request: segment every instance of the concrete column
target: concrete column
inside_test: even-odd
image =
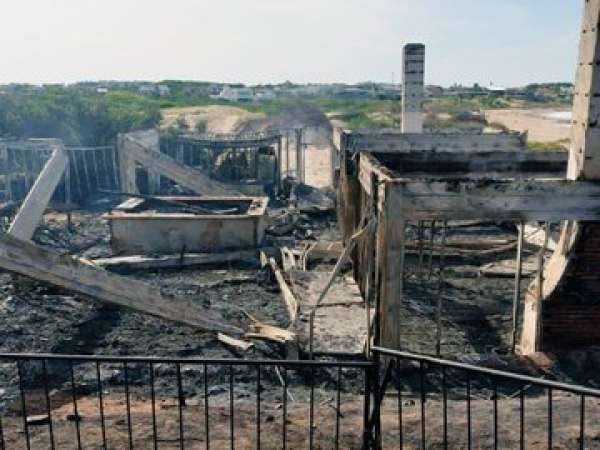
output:
[[[408,44],[404,46],[403,55],[402,110],[402,133],[423,133],[423,112],[422,108],[424,97],[424,70],[425,48],[424,44]]]

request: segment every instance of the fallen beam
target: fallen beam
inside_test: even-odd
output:
[[[162,295],[157,287],[129,278],[110,273],[84,261],[78,260],[68,255],[62,255],[6,234],[0,236],[0,267],[4,270],[57,286],[92,298],[102,302],[127,308],[137,312],[147,314],[209,331],[219,331],[236,334],[242,333],[241,329],[221,321],[219,316],[195,304],[188,299]]]
[[[148,169],[152,170],[193,191],[199,194],[206,195],[240,195],[236,190],[214,180],[202,172],[193,168],[181,165],[174,159],[167,155],[151,149],[125,134],[123,142],[133,144],[127,147],[128,154],[127,156],[130,160],[140,164]]]
[[[299,305],[297,300],[292,292],[285,279],[274,258],[269,258],[268,262],[272,272],[278,284],[285,304],[287,308],[290,321],[290,328],[294,325],[297,317],[298,309]]]
[[[181,255],[168,255],[156,257],[152,257],[140,255],[103,258],[92,260],[93,264],[107,269],[116,270],[128,269],[133,270],[142,270],[168,268],[187,267],[206,265],[214,265],[235,262],[255,263],[258,261],[257,252],[254,250],[219,253],[206,253],[198,254],[188,253]]]
[[[11,223],[8,233],[18,239],[25,240],[31,240],[43,216],[45,210],[69,163],[68,157],[62,145],[57,145],[22,204],[17,214]]]

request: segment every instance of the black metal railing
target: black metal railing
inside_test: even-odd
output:
[[[371,393],[373,363],[364,361],[291,361],[82,356],[46,354],[0,354],[0,449],[27,448],[157,448],[168,443],[182,448],[347,448],[362,444]]]
[[[44,354],[0,354],[0,449],[37,448],[203,448],[463,448],[594,448],[600,435],[600,390],[542,379],[515,373],[386,349],[374,346],[373,361],[300,361],[81,356]]]
[[[522,448],[580,448],[593,448],[600,434],[600,390],[542,379],[515,373],[377,347],[371,349],[385,364],[382,386],[374,389],[374,410],[370,425],[374,431],[375,439],[385,447],[414,448]],[[394,405],[388,409],[386,403],[393,388],[395,398]]]

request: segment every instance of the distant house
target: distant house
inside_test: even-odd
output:
[[[97,93],[101,94],[105,94],[109,92],[109,89],[106,87],[97,87],[96,90]]]
[[[244,88],[233,88],[229,86],[225,86],[219,95],[221,99],[234,102],[250,102],[254,100],[254,94],[252,89],[243,87]]]
[[[256,100],[263,101],[270,101],[275,100],[276,96],[274,92],[271,90],[264,90],[256,92],[255,96]]]
[[[435,85],[426,85],[425,88],[425,95],[428,97],[440,97],[444,95],[444,91],[443,87]]]
[[[159,97],[160,96],[169,96],[171,92],[169,86],[165,85],[158,85],[157,89]]]
[[[357,88],[346,88],[334,94],[334,98],[341,99],[370,99],[376,97],[373,91],[365,89]]]
[[[158,91],[156,86],[151,84],[147,84],[139,86],[138,90],[139,94],[151,96],[149,95],[155,95]]]
[[[570,86],[560,86],[559,90],[561,95],[573,95],[574,93],[574,86],[572,85],[568,85]]]

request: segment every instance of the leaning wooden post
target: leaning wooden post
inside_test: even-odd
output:
[[[56,188],[62,179],[62,176],[68,164],[68,158],[62,144],[56,145],[50,158],[42,170],[22,204],[7,233],[18,239],[25,241],[29,241],[33,236],[35,231],[43,217],[44,212]]]
[[[512,352],[516,353],[517,329],[519,317],[519,312],[521,293],[522,265],[522,258],[524,239],[525,222],[521,221],[518,225],[518,233],[517,254],[516,259],[515,280],[512,310]]]

